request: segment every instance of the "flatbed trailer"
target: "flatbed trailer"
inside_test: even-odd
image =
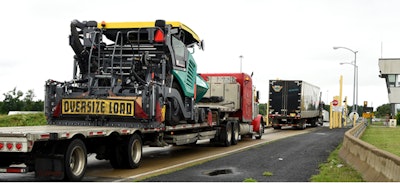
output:
[[[34,171],[37,177],[45,177],[58,180],[64,178],[64,172],[68,174],[80,174],[79,171],[86,171],[82,166],[86,166],[86,154],[91,153],[97,153],[96,159],[105,159],[103,154],[110,153],[105,149],[113,147],[114,143],[122,143],[123,139],[132,138],[138,142],[133,144],[131,149],[134,149],[136,160],[132,160],[133,166],[138,166],[141,156],[143,144],[154,146],[164,146],[170,144],[182,145],[183,144],[195,143],[197,140],[210,139],[214,138],[217,131],[215,122],[210,123],[184,124],[179,125],[151,128],[107,127],[97,126],[71,126],[49,125],[36,126],[4,127],[0,127],[0,156],[2,160],[0,163],[0,173],[26,173]],[[71,166],[63,166],[66,155],[71,162]],[[161,139],[155,139],[155,134],[160,135]],[[70,170],[65,171],[66,167],[71,167]],[[149,142],[141,142],[146,139]]]

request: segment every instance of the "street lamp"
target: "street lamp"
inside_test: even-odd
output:
[[[354,53],[354,61],[350,63],[340,63],[340,65],[347,64],[353,65],[354,67],[354,73],[353,90],[353,103],[352,110],[353,114],[355,111],[357,114],[358,110],[358,67],[356,63],[357,53],[359,51],[354,51],[348,48],[344,47],[333,47],[333,49],[340,49],[340,48],[348,50]],[[356,93],[357,90],[357,95]]]
[[[355,84],[356,92],[356,98],[355,96],[356,100],[355,110],[357,113],[358,109],[358,66],[356,65],[352,62],[343,62],[339,64],[342,65],[347,64],[352,65],[354,66],[356,70],[355,73],[356,73],[355,76],[356,79],[355,80],[356,86]]]
[[[240,60],[240,74],[242,71],[242,63],[243,55],[241,55],[239,56]]]

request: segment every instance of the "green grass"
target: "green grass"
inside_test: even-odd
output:
[[[0,127],[19,126],[31,126],[46,125],[47,123],[45,118],[44,113],[35,113],[33,114],[26,114],[6,115],[0,115]]]
[[[320,174],[312,176],[311,181],[314,182],[363,182],[362,178],[360,174],[345,163],[338,155],[339,146],[336,150],[332,152],[328,159],[326,163],[320,165]],[[380,149],[390,152],[400,157],[400,141],[397,139],[400,139],[400,127],[392,128],[384,126],[383,122],[373,122],[371,126],[370,124],[365,131],[360,139],[370,144],[375,146]]]
[[[243,182],[258,182],[256,179],[250,178],[245,178]]]
[[[378,148],[392,153],[398,156],[400,156],[400,127],[393,128],[391,127],[382,126],[382,125],[378,123],[378,124],[369,125],[365,131],[360,139]]]
[[[266,171],[263,173],[263,176],[272,176],[274,174],[272,172]]]
[[[326,163],[320,164],[319,168],[320,172],[318,175],[313,175],[310,180],[312,182],[363,182],[363,180],[360,173],[359,173],[348,165],[338,156],[338,152],[341,146],[340,144],[330,155]]]

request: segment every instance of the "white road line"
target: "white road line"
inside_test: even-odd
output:
[[[194,160],[189,161],[187,162],[174,165],[160,169],[155,170],[140,174],[131,176],[126,178],[116,180],[113,182],[125,182],[139,177],[148,175],[168,170],[172,168],[174,168],[186,165],[200,161],[210,159],[217,157],[226,155],[234,152],[239,151],[250,148],[251,147],[258,146],[258,145],[273,141],[278,139],[269,139],[265,141],[264,141],[254,144],[237,149],[232,150],[227,152],[221,153],[206,157],[201,158]],[[283,138],[301,134],[309,132],[310,131],[303,131],[303,133],[298,133],[292,134],[282,137]]]

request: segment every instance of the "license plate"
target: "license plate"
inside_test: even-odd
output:
[[[134,100],[120,100],[98,99],[62,99],[62,114],[71,114],[94,115],[107,115],[128,116],[134,116]]]

